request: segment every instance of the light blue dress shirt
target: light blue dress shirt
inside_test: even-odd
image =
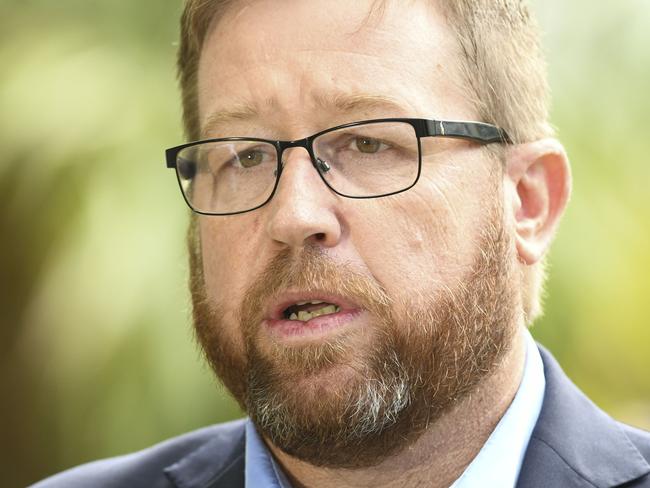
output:
[[[521,384],[510,406],[480,451],[461,476],[452,484],[451,488],[470,488],[474,487],[497,488],[506,488],[515,487],[527,447],[541,411],[545,388],[545,381],[543,365],[539,351],[530,333],[526,329],[526,360]]]
[[[480,451],[463,473],[449,488],[506,488],[515,487],[531,435],[541,410],[545,387],[545,379],[542,361],[536,345],[528,330],[524,331],[526,343],[526,358],[521,384],[510,406]],[[247,420],[246,425],[245,458],[245,488],[291,488],[289,481],[264,444],[251,421]]]
[[[291,488],[291,485],[286,476],[266,447],[249,418],[246,422],[245,455],[245,488]]]

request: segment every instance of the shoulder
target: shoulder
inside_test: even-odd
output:
[[[165,488],[174,487],[165,471],[207,444],[211,444],[211,452],[218,457],[221,450],[225,455],[232,450],[233,445],[241,444],[243,450],[244,420],[236,421],[210,426],[172,438],[140,451],[122,456],[87,463],[60,473],[35,484],[31,488],[57,488],[61,487],[72,488],[93,486],[98,488],[129,487]]]
[[[550,486],[598,487],[629,486],[650,488],[650,434],[643,431],[616,421],[599,408],[588,398],[566,376],[550,353],[540,346],[539,350],[543,361],[546,384],[542,409],[524,457],[518,488],[534,488]]]

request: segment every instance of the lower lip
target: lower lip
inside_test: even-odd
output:
[[[362,310],[345,310],[332,314],[325,315],[313,318],[305,322],[284,319],[276,320],[270,319],[266,320],[264,324],[272,334],[281,338],[316,338],[329,333],[346,326],[361,314]]]

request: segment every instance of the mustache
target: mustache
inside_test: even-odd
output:
[[[289,289],[303,291],[309,293],[319,292],[344,296],[360,307],[376,314],[384,314],[391,309],[392,301],[385,289],[375,278],[362,272],[349,263],[340,263],[335,261],[320,248],[307,245],[297,251],[283,249],[273,258],[245,293],[239,311],[240,322],[244,324],[258,324],[262,321],[265,308],[268,302]]]

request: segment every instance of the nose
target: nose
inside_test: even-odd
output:
[[[300,248],[307,244],[332,247],[338,243],[342,234],[342,222],[339,216],[340,197],[333,192],[324,184],[312,163],[306,148],[296,147],[284,150],[283,161],[283,168],[274,197],[268,205],[267,231],[272,240],[294,248]]]

